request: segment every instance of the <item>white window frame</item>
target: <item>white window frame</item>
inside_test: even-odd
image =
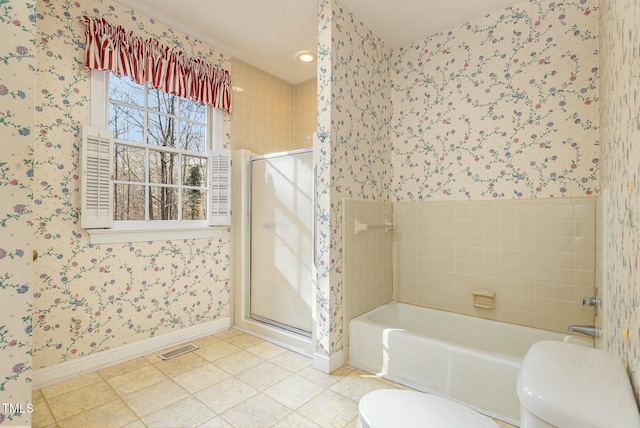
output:
[[[211,219],[199,221],[195,220],[119,221],[113,221],[113,226],[108,228],[87,229],[92,244],[134,242],[146,241],[201,238],[212,238],[221,237],[224,230],[230,222],[230,213],[225,216],[215,216],[217,224],[210,226]],[[90,111],[92,127],[104,130],[108,130],[108,71],[91,70],[91,100]],[[214,153],[221,152],[215,148],[223,147],[223,123],[224,119],[222,110],[215,108],[210,108],[211,113],[208,126]],[[208,200],[208,217],[214,216],[211,207],[211,201]],[[229,205],[230,212],[230,200],[226,200]],[[211,168],[209,164],[209,175]]]

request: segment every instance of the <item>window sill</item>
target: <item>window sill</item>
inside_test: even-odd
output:
[[[223,230],[227,227],[224,226],[220,227],[174,228],[150,229],[131,229],[127,228],[121,229],[88,229],[91,244],[127,243],[132,242],[155,241],[163,241],[187,239],[203,239],[218,238],[222,236]]]

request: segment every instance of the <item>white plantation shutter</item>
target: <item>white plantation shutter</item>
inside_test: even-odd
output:
[[[210,203],[209,226],[223,226],[230,225],[231,216],[230,191],[231,169],[231,155],[229,150],[215,150],[209,155],[210,173]]]
[[[80,150],[80,181],[81,203],[81,227],[86,229],[101,228],[112,228],[114,215],[113,202],[113,187],[111,183],[111,179],[113,172],[113,160],[114,146],[111,132],[88,126],[82,126],[82,144]]]

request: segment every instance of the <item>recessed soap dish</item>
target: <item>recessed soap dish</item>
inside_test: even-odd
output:
[[[487,309],[491,309],[495,308],[495,292],[483,290],[475,290],[472,291],[474,302],[474,306],[480,308]]]

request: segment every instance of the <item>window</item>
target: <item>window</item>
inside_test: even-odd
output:
[[[222,111],[198,102],[166,93],[147,84],[137,84],[127,77],[119,77],[105,71],[92,71],[93,84],[92,95],[92,122],[96,128],[110,131],[112,146],[110,181],[111,217],[113,229],[121,230],[178,228],[183,229],[229,224],[229,152],[216,149],[221,146]]]

